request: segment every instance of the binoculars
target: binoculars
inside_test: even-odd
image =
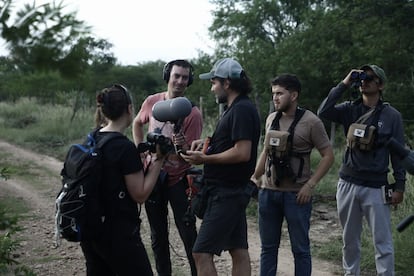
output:
[[[362,84],[362,80],[367,81],[371,81],[375,78],[373,76],[369,75],[368,75],[364,72],[353,71],[350,77],[352,82],[351,87],[360,87]]]

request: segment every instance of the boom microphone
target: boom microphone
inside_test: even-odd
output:
[[[401,221],[400,222],[397,226],[397,230],[400,232],[401,232],[414,221],[414,215],[411,215],[407,217]]]
[[[178,97],[176,98],[170,99],[163,101],[158,102],[153,106],[152,111],[153,117],[157,120],[161,122],[165,122],[169,121],[172,122],[176,122],[180,119],[182,119],[186,117],[190,114],[192,109],[192,105],[190,101],[185,97]]]
[[[393,153],[399,156],[400,157],[402,166],[405,168],[408,173],[414,175],[414,152],[406,148],[396,140],[395,139],[391,137],[386,144],[386,145],[390,150]]]

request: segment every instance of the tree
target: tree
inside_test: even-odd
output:
[[[386,87],[385,99],[391,101],[403,114],[403,118],[413,118],[414,109],[400,104],[403,97],[405,103],[413,103],[414,97],[411,91],[413,87],[414,35],[412,31],[414,24],[414,12],[413,1],[371,0],[360,1],[352,0],[313,0],[306,1],[272,0],[266,1],[228,0],[215,0],[211,2],[216,4],[213,23],[209,29],[211,34],[218,42],[217,56],[235,56],[243,63],[253,80],[258,98],[267,100],[261,100],[263,107],[266,107],[269,99],[269,80],[278,74],[287,72],[297,74],[301,80],[303,85],[301,104],[315,111],[332,86],[339,82],[349,70],[367,63],[376,63],[385,69],[389,80]]]
[[[2,3],[0,16],[1,32],[1,36],[6,40],[7,46],[10,51],[10,57],[22,72],[47,71],[59,71],[63,77],[70,78],[75,78],[84,74],[90,64],[98,62],[102,65],[107,64],[113,65],[116,61],[112,53],[108,52],[112,45],[104,40],[100,40],[93,37],[90,32],[90,28],[82,21],[76,19],[76,12],[71,12],[65,13],[63,2],[58,3],[54,2],[36,6],[35,3],[31,4],[25,4],[23,8],[17,12],[17,19],[11,24],[9,23],[13,5],[13,0],[4,0]]]
[[[218,48],[216,55],[220,57],[227,56],[235,56],[245,68],[252,79],[255,90],[256,101],[261,103],[262,117],[265,117],[269,110],[270,92],[270,79],[278,73],[278,60],[277,49],[279,44],[286,38],[290,36],[303,26],[305,18],[303,15],[311,5],[322,1],[297,1],[285,0],[279,1],[275,0],[265,1],[229,0],[215,0],[210,1],[217,6],[213,13],[214,19],[212,24],[209,29],[212,37],[217,41]]]

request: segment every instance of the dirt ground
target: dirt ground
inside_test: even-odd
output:
[[[30,169],[32,174],[37,176],[36,183],[43,183],[34,185],[29,180],[25,181],[12,178],[5,181],[0,179],[0,198],[5,196],[19,198],[28,203],[30,210],[21,222],[24,229],[18,236],[22,239],[21,247],[16,250],[14,256],[19,262],[29,267],[38,275],[57,275],[61,276],[72,275],[85,275],[85,264],[78,244],[62,241],[62,245],[56,248],[54,236],[54,199],[60,187],[59,173],[62,166],[61,162],[53,158],[22,149],[5,142],[0,141],[0,150],[9,161],[15,164],[22,162],[33,164]],[[313,244],[326,241],[333,237],[338,237],[341,233],[334,208],[326,204],[315,202],[313,210],[311,228],[311,239]],[[189,275],[189,269],[183,248],[171,216],[170,234],[171,252],[174,275]],[[248,240],[252,269],[252,275],[259,275],[260,243],[257,223],[250,219]],[[278,269],[278,276],[294,275],[293,260],[287,234],[285,229],[279,254]],[[340,275],[341,270],[339,266],[313,257],[313,275],[322,276]],[[231,259],[226,251],[221,257],[214,258],[219,275],[231,275]],[[149,227],[144,212],[140,213],[143,221],[141,228],[141,235],[151,259]]]

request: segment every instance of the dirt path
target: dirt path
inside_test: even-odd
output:
[[[19,262],[30,267],[39,275],[85,275],[84,260],[78,244],[62,241],[61,247],[55,247],[54,238],[54,199],[59,187],[59,173],[63,163],[55,159],[16,147],[8,143],[0,141],[0,150],[10,163],[17,164],[24,162],[34,165],[29,169],[37,176],[36,183],[40,181],[43,185],[33,185],[31,182],[13,178],[6,181],[0,179],[0,198],[5,196],[21,198],[28,203],[31,209],[21,224],[25,228],[19,235],[22,239],[22,247],[17,250],[15,256]],[[340,231],[337,224],[335,211],[324,206],[314,206],[314,211],[311,229],[311,236],[312,242],[321,241],[335,235],[339,235]],[[171,217],[170,237],[174,275],[188,275],[188,266],[185,258],[185,254]],[[258,275],[260,252],[260,243],[257,223],[249,220],[249,250],[252,267],[252,275]],[[278,276],[294,275],[293,261],[287,234],[285,231],[279,253]],[[320,276],[338,275],[339,266],[320,260],[313,257],[313,275]],[[231,260],[228,253],[224,253],[221,257],[215,259],[219,275],[231,275]],[[141,215],[143,220],[141,234],[148,250],[149,248],[149,228],[144,211]],[[148,251],[151,258],[152,253]]]

